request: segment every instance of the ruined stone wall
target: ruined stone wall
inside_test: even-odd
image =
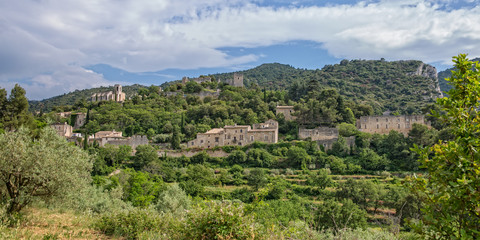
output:
[[[290,121],[297,119],[295,118],[297,117],[292,115],[295,111],[293,106],[277,106],[276,111],[276,113],[277,115],[281,113],[284,115],[285,120]]]
[[[169,150],[162,151],[158,151],[158,155],[161,157],[165,155],[169,157],[183,157],[181,156],[191,157],[204,150],[197,149],[196,150],[182,151],[167,151]],[[227,157],[231,154],[220,149],[218,150],[205,150],[207,154],[211,157]]]
[[[317,144],[322,147],[325,151],[331,149],[333,145],[338,139],[338,137],[336,138],[320,140],[316,140]],[[355,146],[355,137],[353,136],[345,138],[345,139],[347,146],[351,147]]]
[[[299,129],[299,137],[300,139],[304,139],[311,138],[312,141],[321,140],[337,139],[339,135],[338,130],[337,128],[319,127],[312,129],[307,129],[302,127],[300,128]]]

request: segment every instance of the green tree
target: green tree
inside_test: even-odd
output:
[[[333,186],[334,183],[332,179],[329,175],[330,174],[330,170],[325,168],[317,171],[316,173],[310,174],[307,180],[307,183],[311,185],[315,186],[321,189],[325,189],[327,187]]]
[[[5,107],[6,111],[3,115],[4,115],[4,122],[3,124],[6,129],[10,131],[16,129],[22,125],[29,126],[33,126],[33,117],[30,112],[28,112],[29,105],[28,100],[25,95],[26,91],[17,84],[12,89],[7,103]],[[0,93],[0,97],[3,97],[4,93]],[[0,100],[1,101],[5,100]]]
[[[287,156],[290,163],[293,163],[298,167],[306,168],[307,164],[309,164],[312,160],[312,158],[310,157],[305,149],[295,146],[291,146],[287,152]]]
[[[141,145],[136,148],[135,158],[134,156],[134,162],[133,166],[138,170],[142,168],[152,162],[158,159],[158,154],[156,150],[152,146],[148,145]]]
[[[248,185],[252,186],[256,190],[266,185],[267,183],[266,175],[265,174],[264,170],[256,168],[252,170],[251,170],[249,175],[247,177]]]
[[[47,199],[53,196],[64,195],[71,191],[77,191],[88,186],[90,179],[90,171],[92,167],[92,163],[88,154],[79,148],[70,144],[63,138],[57,135],[55,131],[51,128],[47,127],[41,130],[37,139],[33,141],[27,129],[20,127],[18,131],[5,133],[0,135],[0,183],[4,185],[8,193],[7,213],[17,212],[33,201],[35,197],[42,197]]]
[[[447,80],[455,87],[448,92],[449,97],[436,99],[444,113],[443,115],[435,114],[451,126],[451,130],[455,136],[454,140],[441,142],[423,149],[416,147],[415,151],[420,155],[420,162],[428,174],[413,179],[414,190],[422,197],[425,203],[423,210],[425,214],[422,220],[426,228],[437,233],[440,237],[459,239],[480,239],[480,192],[478,188],[480,184],[479,174],[480,170],[480,117],[478,113],[480,96],[480,64],[469,61],[465,54],[460,54],[452,58],[456,69]]]
[[[354,228],[366,228],[366,223],[367,215],[365,211],[361,209],[354,203],[351,200],[347,199],[341,202],[337,202],[333,200],[327,200],[321,205],[319,207],[315,214],[315,218],[314,219],[316,228],[320,230],[333,229],[337,234],[341,229]]]

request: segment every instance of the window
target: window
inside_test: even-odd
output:
[[[251,136],[251,140],[253,143],[254,139],[254,136]]]
[[[388,124],[386,124],[386,129],[388,129]]]
[[[234,141],[236,141],[236,137],[234,135],[233,140]]]
[[[238,136],[241,137],[238,139],[243,140],[243,135]]]
[[[378,122],[378,118],[377,117],[376,122]]]
[[[265,136],[265,141],[268,141],[268,136]]]
[[[377,129],[379,129],[379,125],[377,124],[376,128],[377,126]]]
[[[400,124],[398,124],[398,129],[400,129]]]
[[[200,143],[203,143],[205,141],[201,140]]]
[[[244,132],[243,131],[243,129],[240,129],[240,133]]]
[[[219,137],[215,137],[215,142],[219,142]]]
[[[365,129],[367,129],[367,125],[365,123],[364,128]]]
[[[388,122],[388,118],[386,118],[386,122]]]

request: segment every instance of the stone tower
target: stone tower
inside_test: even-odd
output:
[[[244,86],[243,81],[243,74],[238,73],[234,73],[233,79],[233,83],[232,85],[236,87],[242,87]]]
[[[125,93],[122,92],[122,86],[118,84],[117,84],[115,85],[114,86],[114,98],[113,100],[117,102],[121,102],[125,101]]]

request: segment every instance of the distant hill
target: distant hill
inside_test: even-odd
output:
[[[449,78],[451,75],[451,71],[455,69],[453,67],[448,69],[447,69],[438,73],[438,76],[440,88],[443,91],[441,92],[446,92],[450,90],[452,87],[449,83],[449,82],[445,80],[445,78]],[[476,59],[472,59],[471,61],[480,61],[480,58],[474,58]]]
[[[113,86],[108,87],[103,87],[79,90],[50,98],[39,101],[29,101],[30,109],[32,111],[38,111],[42,110],[46,112],[50,111],[54,106],[58,106],[73,105],[77,101],[83,98],[89,102],[91,96],[95,93],[113,91]],[[123,93],[124,91],[127,99],[137,93],[139,89],[146,86],[136,84],[129,86],[122,86]]]

